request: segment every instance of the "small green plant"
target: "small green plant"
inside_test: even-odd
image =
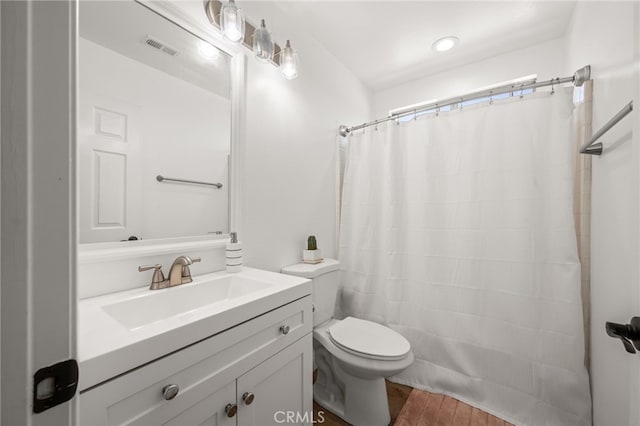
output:
[[[312,235],[308,237],[307,244],[307,250],[317,250],[317,246],[316,237]]]

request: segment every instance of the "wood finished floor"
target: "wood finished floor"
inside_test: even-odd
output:
[[[386,381],[391,419],[391,425],[398,426],[425,426],[429,425],[438,426],[514,426],[509,423],[483,411],[447,396],[422,391],[406,386]],[[324,409],[314,402],[314,419],[319,420],[318,411],[322,411],[324,420],[323,425],[328,426],[348,426],[348,423]]]

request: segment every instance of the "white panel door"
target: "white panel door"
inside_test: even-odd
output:
[[[262,363],[239,378],[237,382],[238,420],[238,426],[263,426],[289,424],[308,425],[312,423],[312,340],[311,333],[307,335]]]
[[[33,390],[34,374],[41,369],[76,356],[75,312],[76,228],[75,187],[75,145],[76,123],[75,85],[76,1],[38,1],[0,2],[2,57],[2,87],[1,202],[2,208],[1,237],[2,277],[1,293],[2,327],[1,335],[2,357],[1,401],[0,425],[75,425],[75,399],[52,407],[55,398],[50,398],[51,386],[39,387],[40,393]],[[52,408],[36,414],[34,398]],[[55,375],[42,383],[62,386]]]
[[[125,240],[131,236],[141,237],[141,190],[140,171],[142,167],[141,160],[141,138],[139,132],[140,108],[125,101],[98,95],[84,89],[80,91],[79,114],[79,131],[78,135],[80,204],[79,208],[80,238],[81,243],[118,241]]]

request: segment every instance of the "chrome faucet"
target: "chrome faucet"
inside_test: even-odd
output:
[[[173,286],[193,282],[189,266],[196,262],[200,262],[202,258],[191,258],[187,256],[178,256],[174,261],[170,269],[169,274],[169,286]]]
[[[183,284],[193,282],[189,266],[196,262],[201,262],[201,257],[193,258],[186,256],[179,256],[174,260],[169,273],[169,278],[165,278],[161,268],[163,267],[159,264],[148,266],[139,266],[138,269],[140,272],[154,269],[154,273],[152,278],[152,282],[149,288],[152,290],[162,289]]]

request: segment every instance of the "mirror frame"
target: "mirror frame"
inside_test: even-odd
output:
[[[162,16],[185,30],[206,41],[230,56],[231,87],[230,100],[231,104],[230,155],[229,181],[230,185],[228,206],[229,212],[229,232],[237,232],[242,235],[242,192],[243,187],[242,168],[244,155],[246,108],[246,57],[242,47],[224,40],[219,31],[210,24],[206,16],[203,1],[201,16],[192,16],[173,3],[148,0],[131,0]],[[220,235],[209,235],[152,239],[135,242],[120,242],[78,243],[78,263],[109,261],[198,249],[211,249],[224,248],[229,237],[228,233]]]

